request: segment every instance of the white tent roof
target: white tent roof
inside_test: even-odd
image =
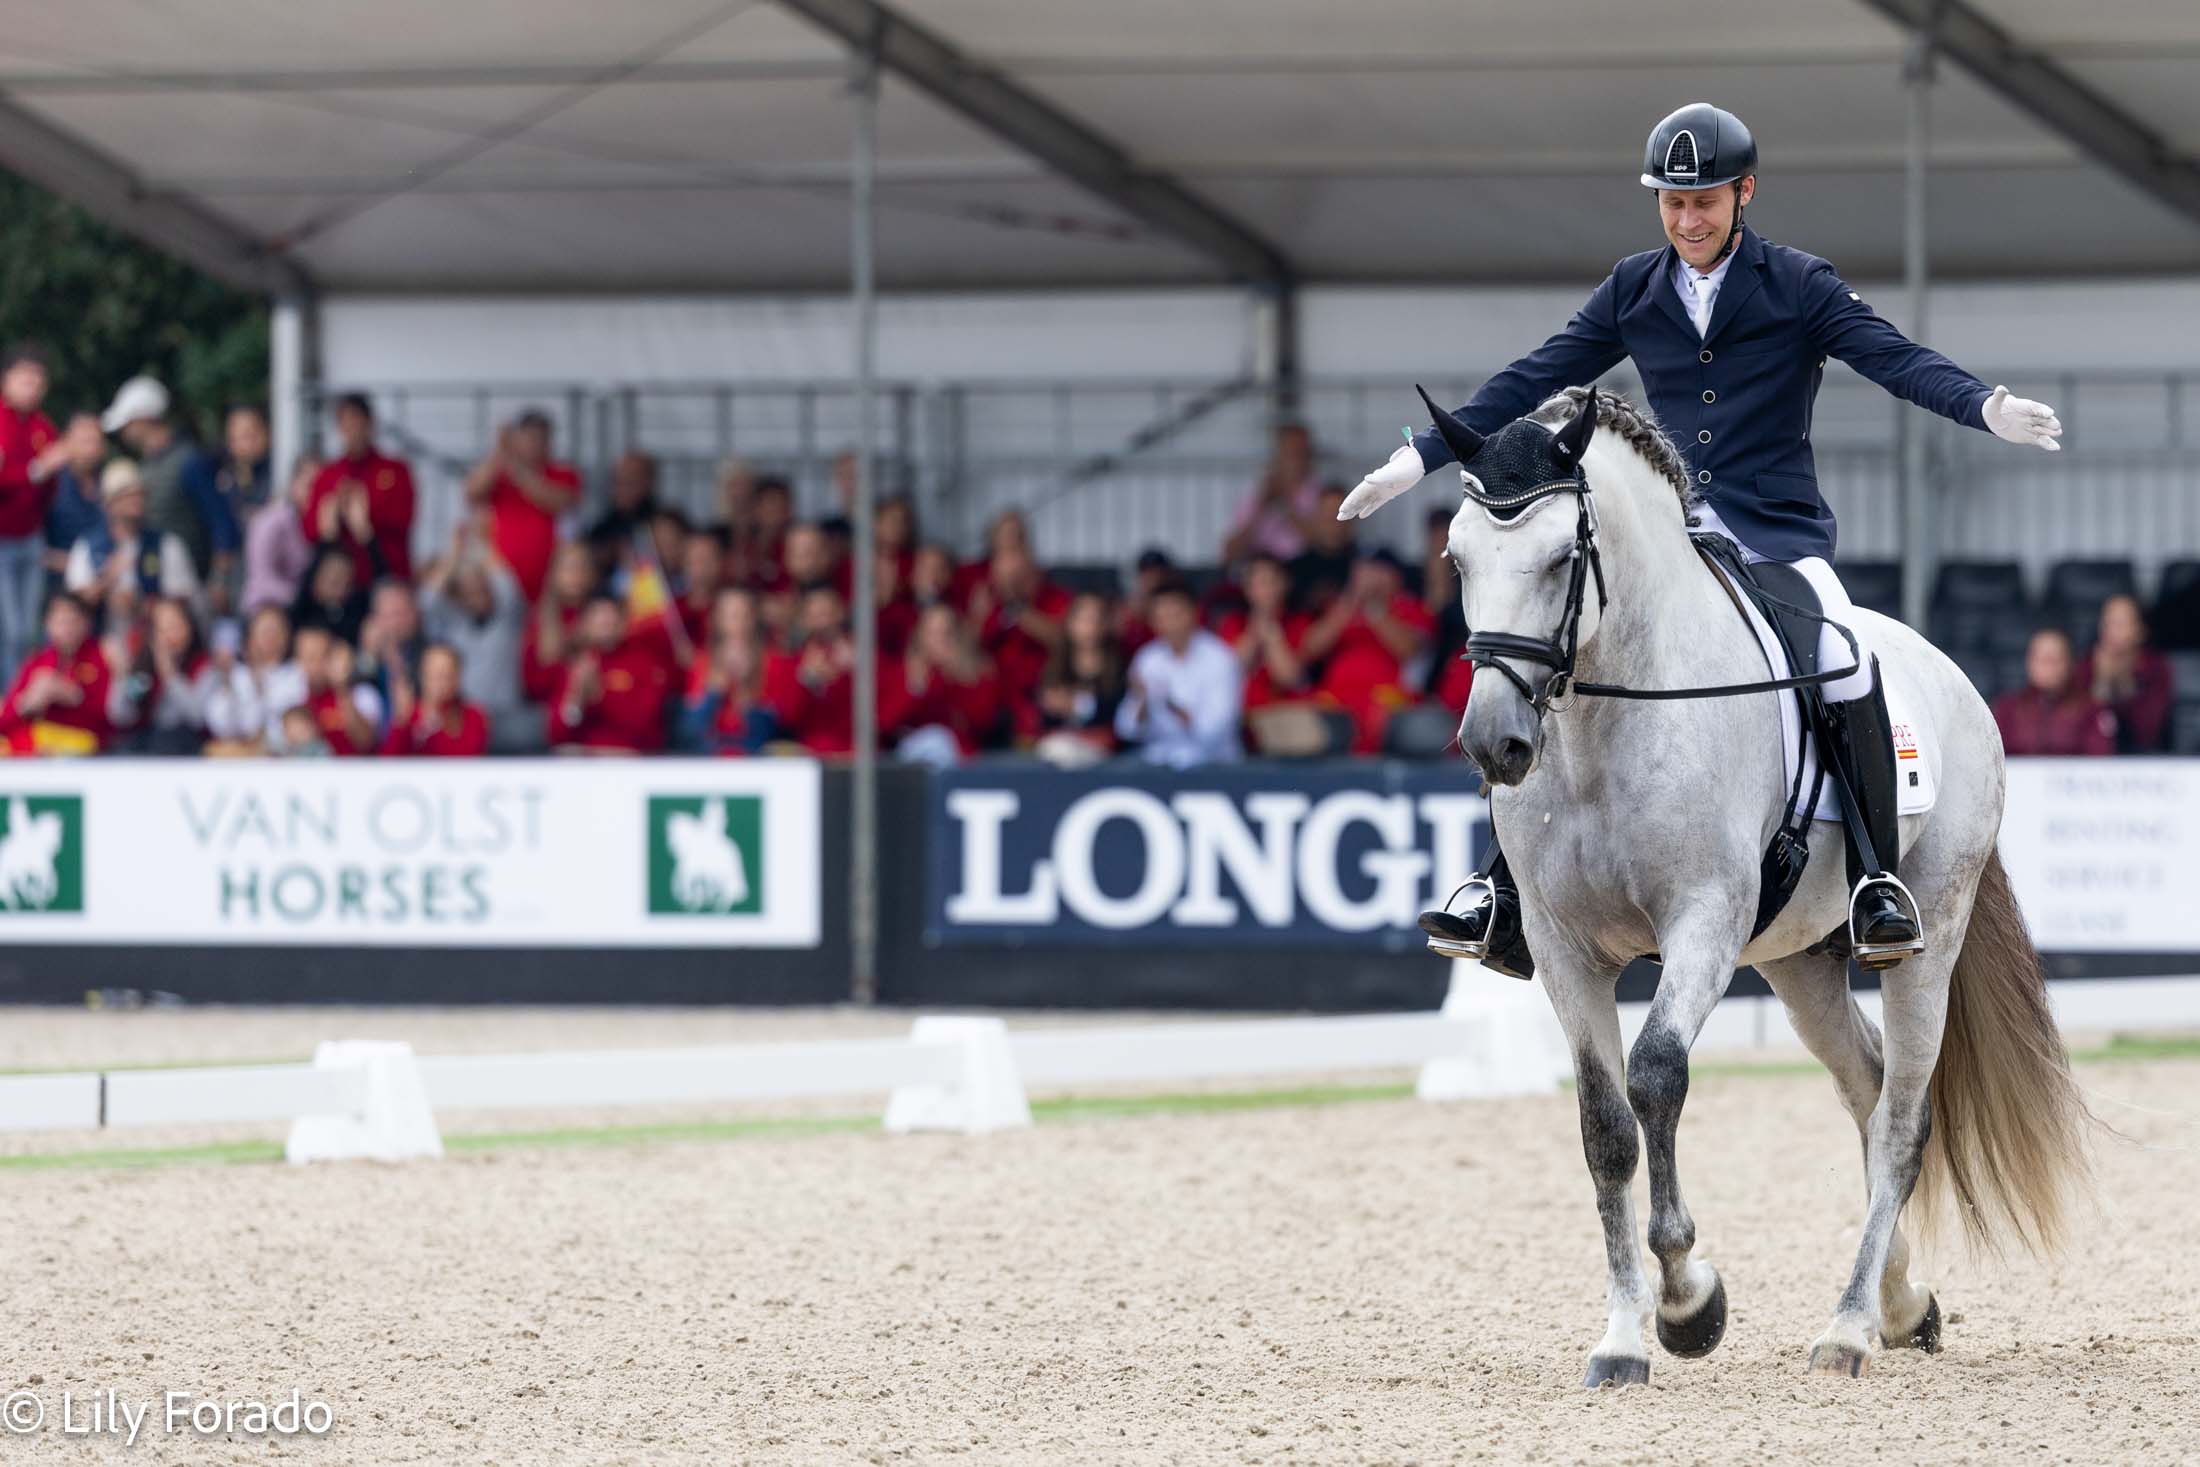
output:
[[[192,231],[241,233],[333,290],[712,290],[836,288],[846,283],[851,115],[844,43],[773,0],[313,0],[178,6],[143,0],[0,0],[0,98],[53,135],[0,122],[0,159],[149,231],[149,207]],[[1763,148],[1759,227],[1833,258],[1856,277],[1899,273],[1906,35],[1872,0],[1676,0],[1621,10],[1600,0],[1460,4],[1458,0],[1108,0],[898,0],[894,11],[1123,150],[1138,175],[1166,175],[1313,280],[1577,281],[1642,244],[1652,224],[1635,173],[1647,127],[1679,102],[1711,99],[1749,119]],[[888,289],[1214,281],[1230,273],[1211,256],[1072,181],[904,78],[888,75],[881,105],[880,280]],[[2200,266],[2200,217],[2131,182],[1963,68],[1943,60],[1933,94],[1932,254],[1939,277],[2177,271]],[[1974,0],[1969,8],[2160,139],[2166,164],[2188,170],[2200,139],[2200,6],[2180,0],[2075,7],[2058,0]],[[106,189],[71,180],[110,164],[121,171]]]

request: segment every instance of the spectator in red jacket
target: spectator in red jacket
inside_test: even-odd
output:
[[[935,544],[924,544],[913,553],[905,587],[908,596],[921,608],[937,602],[960,606],[955,598],[954,587],[957,569],[954,557],[945,547]]]
[[[937,604],[921,613],[904,656],[881,669],[891,669],[891,676],[880,683],[880,717],[883,739],[900,757],[933,764],[950,764],[974,754],[995,737],[1004,713],[997,680],[978,652],[953,608]]]
[[[568,640],[581,609],[600,585],[596,561],[587,546],[571,543],[561,545],[555,554],[545,594],[537,604],[523,635],[521,678],[523,696],[532,703],[549,704],[555,697],[568,651]]]
[[[2107,755],[2115,752],[2116,732],[2114,713],[2091,696],[2073,675],[2073,655],[2068,635],[2053,627],[2036,630],[2028,645],[2025,662],[2027,686],[1995,700],[1993,711],[2007,755]]]
[[[2078,668],[2075,681],[2116,716],[2119,752],[2159,752],[2162,748],[2174,692],[2171,668],[2166,658],[2147,645],[2148,628],[2135,598],[2116,594],[2101,606],[2096,644]]]
[[[486,508],[490,516],[490,542],[517,579],[528,602],[541,597],[556,545],[558,518],[572,508],[579,496],[581,482],[575,469],[550,457],[552,429],[546,414],[530,409],[500,431],[494,449],[468,473],[464,488],[470,503]]]
[[[292,660],[305,694],[302,704],[331,754],[344,757],[372,754],[378,745],[377,731],[386,706],[374,686],[355,680],[356,663],[350,643],[335,639],[324,627],[299,627],[292,637]]]
[[[880,499],[874,513],[874,543],[877,553],[893,558],[898,581],[907,582],[919,539],[917,518],[914,503],[907,493],[895,493]]]
[[[1322,666],[1317,688],[1324,699],[1352,714],[1357,728],[1353,751],[1370,755],[1381,751],[1383,731],[1392,712],[1415,701],[1405,683],[1404,666],[1423,650],[1433,629],[1433,619],[1421,601],[1404,591],[1402,567],[1392,552],[1379,548],[1356,559],[1342,592],[1306,631],[1300,650],[1304,659]]]
[[[779,573],[767,584],[758,587],[762,592],[761,610],[766,628],[775,641],[785,645],[800,639],[798,622],[806,593],[820,586],[832,585],[831,551],[823,531],[815,524],[799,523],[787,528],[781,540]]]
[[[689,530],[682,543],[681,560],[677,563],[676,608],[689,649],[702,648],[709,640],[712,619],[720,591],[725,587],[726,541],[714,527]]]
[[[1312,691],[1308,660],[1300,654],[1313,619],[1289,608],[1291,580],[1282,560],[1265,551],[1253,554],[1242,577],[1247,609],[1227,615],[1218,626],[1218,634],[1237,654],[1245,679],[1243,707],[1248,715],[1273,704],[1310,697]]]
[[[881,546],[874,559],[874,602],[876,609],[876,635],[878,652],[886,658],[899,657],[907,651],[924,608],[909,591],[905,575],[909,564]]]
[[[112,735],[109,711],[112,671],[93,637],[90,608],[74,594],[65,592],[50,597],[45,612],[46,645],[23,662],[4,701],[0,701],[0,735],[14,754],[96,753],[105,748]]]
[[[371,401],[363,394],[350,393],[338,398],[334,416],[342,447],[340,455],[323,466],[313,482],[303,517],[307,537],[323,541],[336,538],[353,553],[355,583],[365,587],[381,572],[408,580],[413,576],[410,539],[416,511],[416,492],[412,473],[406,461],[382,454],[374,442],[375,422]],[[382,565],[379,571],[368,555],[368,541],[379,549]]]
[[[831,585],[819,585],[803,595],[795,629],[797,639],[792,676],[767,688],[767,697],[781,733],[817,755],[842,755],[853,750],[853,673],[855,654],[844,600]]]
[[[969,620],[980,645],[994,663],[1003,698],[1018,710],[1033,703],[1053,649],[1062,639],[1062,624],[1071,600],[1069,592],[1047,580],[1025,546],[1004,539],[990,561],[987,576],[973,588],[968,607]]]
[[[681,746],[694,752],[727,755],[755,754],[779,734],[773,709],[775,698],[783,699],[794,676],[794,661],[772,649],[762,627],[756,594],[741,586],[720,591],[712,614],[710,644],[698,651],[691,667],[681,715]]]
[[[744,490],[740,475],[730,476],[724,491],[729,526],[741,542],[741,556],[752,586],[766,594],[780,589],[785,578],[785,539],[794,522],[793,488],[783,476],[759,476]]]
[[[400,666],[393,669],[392,718],[380,752],[395,756],[475,757],[487,753],[490,726],[482,708],[464,700],[461,689],[461,663],[458,653],[446,644],[430,644],[420,655],[418,692]]]
[[[599,592],[586,603],[574,628],[574,649],[567,659],[549,717],[550,741],[555,752],[601,754],[658,752],[667,743],[667,714],[674,693],[673,676],[660,651],[641,638],[628,637],[626,609],[612,596]]]
[[[44,582],[42,530],[57,476],[70,454],[55,425],[42,410],[49,379],[44,353],[28,344],[11,347],[0,370],[0,676],[5,676],[28,651],[34,640]]]

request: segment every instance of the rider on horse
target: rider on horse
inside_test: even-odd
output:
[[[1851,933],[1857,945],[1893,962],[1923,950],[1923,932],[1894,872],[1900,854],[1893,750],[1877,662],[1832,567],[1836,522],[1819,491],[1808,433],[1826,356],[1834,356],[1901,398],[2014,443],[2056,450],[2061,425],[2049,407],[1987,386],[1944,357],[1906,338],[1874,313],[1823,259],[1766,241],[1742,221],[1756,188],[1757,147],[1747,128],[1729,112],[1698,102],[1670,114],[1648,138],[1641,183],[1655,191],[1667,246],[1623,259],[1558,335],[1490,379],[1456,417],[1477,434],[1492,434],[1561,388],[1593,381],[1626,357],[1634,360],[1651,406],[1686,458],[1702,498],[1695,526],[1737,541],[1745,561],[1791,563],[1816,590],[1826,619],[1848,626],[1858,641],[1857,671],[1823,686],[1832,736],[1824,750],[1839,789],[1868,836],[1868,850],[1850,838]],[[1485,898],[1464,912],[1433,911],[1420,919],[1434,946],[1526,978],[1534,969],[1520,926],[1518,900],[1494,831],[1483,879],[1467,885]],[[1439,433],[1427,430],[1365,478],[1340,509],[1340,517],[1362,516],[1456,458]],[[1821,628],[1819,664],[1828,670],[1850,666],[1848,644],[1828,625]]]

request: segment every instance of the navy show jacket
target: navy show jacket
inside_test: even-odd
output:
[[[1835,556],[1836,520],[1819,492],[1809,433],[1826,357],[1836,357],[1897,396],[1968,426],[1984,428],[1981,411],[1991,389],[1946,358],[1909,340],[1871,310],[1824,259],[1768,242],[1746,226],[1701,337],[1674,287],[1677,253],[1669,246],[1622,259],[1560,333],[1489,380],[1458,415],[1475,433],[1490,435],[1565,387],[1590,384],[1625,358],[1633,358],[1658,421],[1683,453],[1698,490],[1745,545],[1774,561]],[[1412,440],[1431,471],[1454,460],[1439,436],[1429,429]]]

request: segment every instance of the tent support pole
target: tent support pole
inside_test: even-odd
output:
[[[849,890],[851,998],[865,1004],[877,998],[877,635],[874,507],[876,496],[876,395],[875,182],[878,61],[876,38],[855,48],[851,83],[855,104],[851,198],[851,250],[857,425],[853,518],[852,617],[855,648]]]

